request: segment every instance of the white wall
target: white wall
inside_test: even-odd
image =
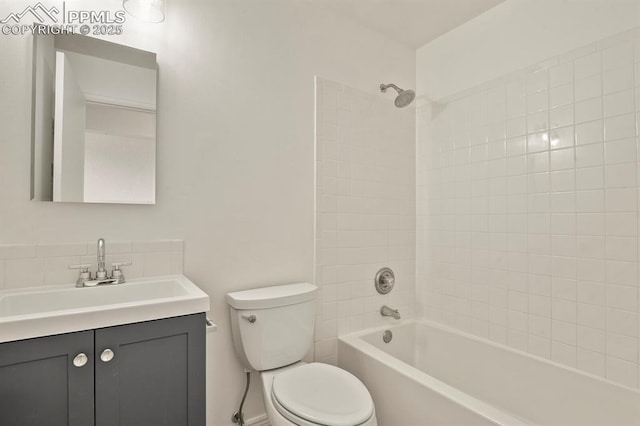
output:
[[[415,53],[344,20],[297,0],[243,1],[231,0],[167,1],[167,21],[156,26],[129,22],[120,40],[142,49],[157,51],[159,64],[157,205],[148,206],[55,204],[29,201],[30,77],[24,70],[30,68],[30,38],[2,36],[0,44],[0,128],[0,242],[31,242],[88,241],[103,236],[108,240],[184,238],[184,273],[208,292],[212,300],[211,318],[221,327],[208,343],[208,423],[216,426],[230,424],[230,416],[239,403],[244,384],[242,370],[233,353],[224,293],[274,283],[313,280],[314,262],[314,75],[320,75],[374,93],[382,81],[393,81],[402,86],[414,86]],[[254,380],[246,411],[247,419],[262,412],[259,387]],[[0,2],[0,15],[25,7],[29,2]],[[67,8],[86,6],[86,2],[67,2]]]
[[[640,297],[638,290],[638,225],[639,203],[638,113],[640,32],[628,27],[640,25],[637,2],[548,2],[511,0],[419,50],[417,72],[423,98],[432,96],[437,103],[424,102],[418,116],[418,287],[426,316],[485,338],[637,388],[640,383],[639,359]]]
[[[474,19],[427,44],[417,50],[417,90],[424,99],[435,100],[478,85],[508,73],[513,72],[576,48],[637,26],[640,22],[640,6],[638,0],[508,0]]]

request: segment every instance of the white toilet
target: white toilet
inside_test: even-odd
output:
[[[227,302],[231,308],[231,322],[235,351],[246,367],[260,372],[263,385],[263,395],[269,421],[274,426],[377,426],[373,401],[368,391],[362,382],[350,373],[335,366],[319,363],[306,363],[301,361],[311,346],[314,332],[316,286],[308,283],[300,283],[269,287],[227,294]]]

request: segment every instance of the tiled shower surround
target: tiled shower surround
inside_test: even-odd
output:
[[[391,321],[381,317],[379,311],[382,305],[398,308],[403,318],[411,317],[414,310],[415,274],[415,115],[412,109],[398,109],[393,106],[393,94],[367,93],[323,79],[316,78],[316,283],[321,290],[316,321],[315,357],[317,361],[336,363],[336,336]],[[389,295],[379,295],[374,289],[374,278],[377,271],[384,266],[392,267],[396,275],[396,286]]]
[[[461,330],[636,388],[639,382],[639,292],[638,278],[639,164],[637,130],[640,107],[640,44],[636,30],[554,57],[534,67],[495,80],[438,102],[429,102],[418,109],[418,239],[417,286],[421,304],[420,313]]]

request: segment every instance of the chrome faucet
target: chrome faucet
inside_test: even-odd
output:
[[[111,277],[108,277],[106,268],[105,267],[105,259],[106,255],[105,250],[105,242],[103,238],[99,238],[97,245],[97,264],[98,266],[94,280],[89,270],[91,264],[72,265],[67,268],[72,269],[78,269],[80,272],[79,276],[76,282],[76,287],[92,287],[97,285],[114,284],[121,284],[126,282],[125,277],[120,267],[131,265],[132,261],[118,262],[112,263],[112,270]]]
[[[395,310],[385,305],[380,310],[380,314],[383,316],[387,316],[392,317],[397,320],[398,320],[402,317],[401,316],[398,310],[396,308]]]
[[[105,242],[103,238],[99,238],[97,244],[97,264],[98,268],[96,274],[96,279],[101,280],[107,278],[107,272],[105,268]]]

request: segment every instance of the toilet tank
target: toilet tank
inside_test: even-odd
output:
[[[225,297],[230,307],[233,342],[236,353],[246,367],[260,371],[282,367],[299,361],[306,355],[313,341],[315,313],[315,294],[318,287],[309,283],[297,283],[229,293]]]

